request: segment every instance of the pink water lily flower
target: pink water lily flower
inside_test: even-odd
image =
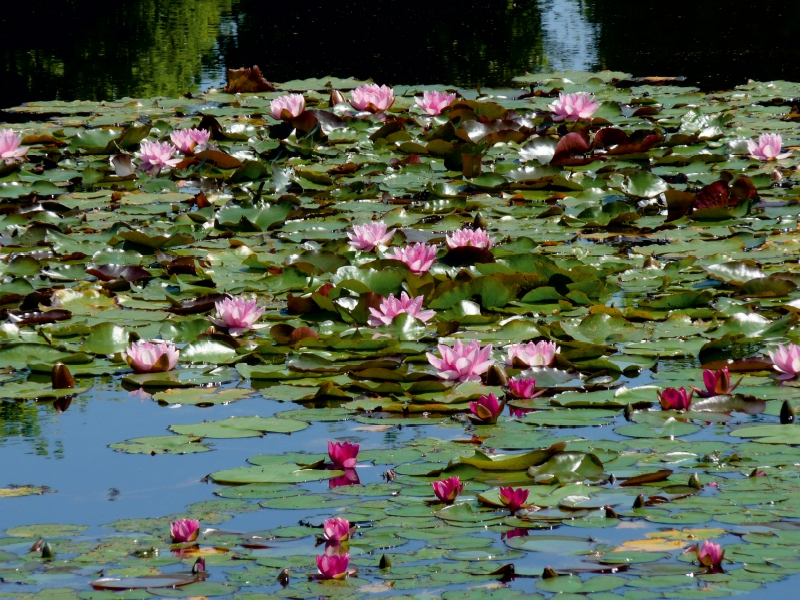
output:
[[[176,147],[167,142],[160,143],[145,139],[140,144],[140,151],[134,154],[141,161],[137,167],[144,171],[150,175],[156,175],[164,168],[173,167],[182,161],[180,158],[173,158],[177,151]]]
[[[465,228],[454,232],[452,235],[446,235],[446,243],[449,249],[453,249],[459,247],[473,247],[485,249],[490,249],[494,245],[495,239],[488,236],[487,232],[481,228],[473,229]]]
[[[502,412],[505,406],[505,402],[500,402],[495,394],[491,393],[487,396],[480,396],[478,400],[470,402],[469,407],[472,414],[467,416],[475,423],[482,424],[492,424],[496,423],[497,419]]]
[[[514,366],[516,358],[517,362],[530,367],[549,367],[560,350],[556,343],[551,341],[541,341],[537,343],[531,342],[524,344],[513,344],[507,347],[508,355],[505,362],[509,366]]]
[[[198,538],[200,523],[198,520],[190,519],[178,519],[170,524],[170,536],[173,542],[178,543],[193,542]]]
[[[22,139],[21,135],[16,135],[12,129],[2,129],[0,132],[0,158],[5,159],[15,159],[23,156],[27,153],[28,147],[20,147]]]
[[[660,404],[663,410],[688,410],[692,401],[693,389],[688,392],[682,387],[678,389],[674,388],[667,388],[662,392],[657,392],[657,396]]]
[[[452,504],[458,496],[462,493],[464,485],[457,476],[433,482],[431,483],[434,493],[439,500],[447,504]]]
[[[439,344],[438,348],[442,358],[438,357],[431,353],[426,353],[429,363],[439,371],[438,376],[443,379],[461,382],[472,381],[480,381],[480,375],[486,372],[495,361],[491,357],[492,347],[490,343],[482,349],[478,340],[471,340],[466,346],[460,340],[456,340],[452,348],[443,344]]]
[[[357,472],[353,467],[348,469],[344,469],[344,474],[330,479],[328,480],[329,489],[333,489],[337,487],[360,485],[360,479]]]
[[[747,140],[747,146],[750,153],[751,157],[761,161],[778,160],[786,158],[791,155],[791,152],[781,153],[783,143],[781,134],[761,134],[757,141],[751,140]]]
[[[181,152],[185,154],[193,153],[196,148],[206,146],[210,139],[211,131],[203,129],[194,129],[188,128],[174,131],[170,134],[170,138],[175,147]]]
[[[272,117],[279,120],[289,121],[297,117],[305,111],[305,100],[303,94],[288,94],[272,100],[270,104],[271,112]]]
[[[514,513],[525,505],[529,495],[529,490],[521,488],[503,487],[498,488],[500,492],[499,497],[502,504]]]
[[[351,537],[355,530],[355,528],[351,526],[348,520],[344,518],[329,518],[323,524],[324,539],[327,543],[337,544],[346,541]]]
[[[703,378],[706,389],[702,390],[694,386],[691,386],[694,391],[698,393],[701,397],[708,397],[731,394],[741,382],[741,378],[736,383],[731,386],[731,380],[728,366],[716,371],[707,369],[703,372]]]
[[[348,574],[349,558],[349,552],[342,555],[332,554],[317,555],[316,560],[317,566],[321,579],[344,579]]]
[[[785,346],[779,344],[778,349],[773,352],[771,351],[768,352],[771,360],[773,361],[775,370],[793,377],[800,373],[800,345],[792,344]]]
[[[376,84],[368,84],[356,88],[352,91],[350,103],[356,110],[376,113],[384,111],[391,107],[394,101],[394,94],[392,89],[384,85],[380,86]]]
[[[724,551],[719,544],[706,540],[704,540],[701,546],[695,548],[697,558],[701,565],[710,568],[719,568],[724,557]]]
[[[123,358],[132,369],[137,373],[164,372],[173,370],[177,365],[179,357],[179,352],[171,342],[154,341],[150,342],[141,340],[129,346],[123,354]]]
[[[332,442],[328,441],[328,449],[329,457],[336,468],[341,469],[349,469],[354,468],[357,462],[357,456],[360,445],[347,442]]]
[[[421,242],[402,248],[395,248],[387,254],[387,258],[397,260],[405,263],[413,273],[423,273],[428,271],[436,259],[436,246],[429,246]]]
[[[530,399],[535,398],[543,394],[545,390],[535,391],[536,380],[532,378],[513,378],[509,380],[508,385],[509,394],[514,398],[521,399]]]
[[[395,317],[402,313],[406,313],[425,323],[436,315],[436,310],[421,310],[424,297],[422,296],[411,298],[406,292],[402,292],[399,298],[395,298],[391,293],[388,298],[384,298],[378,309],[370,307],[371,315],[368,320],[369,325],[373,326],[390,325]]]
[[[565,119],[569,121],[576,121],[582,119],[589,119],[597,110],[600,106],[600,102],[597,102],[594,95],[584,92],[577,92],[579,93],[560,94],[558,99],[549,105],[550,110],[556,115],[552,121],[560,121]]]
[[[251,328],[254,323],[261,317],[265,310],[265,307],[259,308],[256,299],[249,300],[243,297],[236,297],[232,298],[226,298],[221,301],[215,303],[217,314],[216,318],[210,316],[210,320],[217,326],[228,328],[228,332],[233,336],[238,335]]]
[[[353,249],[362,251],[371,252],[378,246],[388,246],[396,230],[387,230],[386,224],[382,221],[368,223],[364,225],[357,225],[353,227],[353,233],[348,232],[347,235],[350,239],[349,243]]]
[[[445,92],[435,91],[424,91],[422,99],[415,97],[416,104],[425,112],[429,115],[434,116],[441,114],[443,110],[452,104],[456,97],[454,93],[449,94]]]

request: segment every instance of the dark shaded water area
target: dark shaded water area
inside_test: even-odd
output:
[[[367,4],[349,1],[333,3],[269,3],[258,0],[130,0],[110,6],[98,0],[45,0],[20,4],[0,15],[3,33],[0,44],[0,107],[36,100],[109,100],[122,97],[174,96],[224,83],[225,69],[258,64],[270,80],[280,81],[327,76],[370,78],[387,84],[450,84],[464,86],[506,86],[514,76],[536,71],[609,69],[638,75],[682,76],[708,90],[730,88],[747,80],[800,79],[800,62],[791,59],[800,22],[800,5],[778,1],[721,4],[707,0],[633,4],[611,0],[496,0],[413,3],[395,0]]]

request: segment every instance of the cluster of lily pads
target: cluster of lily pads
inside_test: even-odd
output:
[[[648,587],[685,595],[700,581],[703,597],[733,594],[800,572],[800,558],[793,549],[799,512],[794,398],[800,370],[797,161],[797,83],[757,83],[710,95],[665,80],[607,72],[528,75],[516,81],[527,89],[469,91],[441,86],[384,86],[338,79],[286,82],[254,93],[231,88],[179,99],[33,103],[7,111],[16,123],[0,133],[0,275],[2,398],[8,401],[52,400],[57,411],[102,382],[166,405],[221,405],[258,396],[295,405],[270,417],[238,417],[171,426],[169,434],[122,441],[111,448],[136,455],[212,452],[214,439],[267,436],[269,452],[210,475],[220,499],[189,504],[186,514],[111,523],[118,536],[89,542],[67,528],[15,527],[1,539],[0,578],[18,567],[24,539],[35,539],[36,569],[78,573],[112,555],[120,572],[90,581],[95,590],[142,590],[143,594],[225,595],[254,584],[280,597],[354,597],[444,587],[443,597],[496,597],[559,593],[666,597],[639,593]],[[240,511],[301,510],[308,518],[260,532],[236,533],[215,528]],[[326,426],[347,421],[348,435],[328,443],[328,455],[282,452],[278,436],[308,429],[330,438]],[[356,433],[419,428],[420,435],[382,447],[360,448]],[[383,481],[360,482],[366,465],[385,466]],[[169,539],[171,558],[152,562]],[[649,528],[638,540],[633,523]]]

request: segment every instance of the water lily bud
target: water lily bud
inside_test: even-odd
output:
[[[643,268],[660,268],[660,263],[655,259],[651,256],[650,256],[644,261]]]
[[[479,211],[475,216],[473,222],[473,226],[472,224],[473,229],[483,229],[485,232],[488,228],[488,221],[484,215]]]
[[[625,407],[623,412],[624,418],[628,421],[632,421],[633,419],[634,411],[633,407],[631,403],[628,403]]]
[[[392,567],[392,564],[389,558],[384,554],[381,558],[379,564],[379,568],[382,569],[388,569]]]
[[[51,560],[54,556],[54,552],[52,547],[49,542],[45,542],[42,546],[41,551],[41,558],[47,560]]]
[[[542,579],[548,579],[558,577],[558,575],[555,571],[555,570],[548,566],[544,568],[542,575]]]
[[[347,102],[344,96],[340,91],[336,90],[332,90],[330,96],[330,106],[334,106],[340,104]]]
[[[788,400],[784,400],[780,412],[780,424],[794,424],[796,415],[796,410],[791,404]]]
[[[610,474],[608,479],[608,483],[612,485],[616,483],[617,479],[613,473],[611,474]]]
[[[59,362],[54,365],[51,372],[51,385],[54,390],[63,389],[74,389],[75,385],[74,379],[67,366]]]
[[[279,583],[284,587],[288,586],[290,581],[290,573],[289,568],[284,568],[279,574],[277,578],[278,583]]]
[[[192,574],[198,575],[201,574],[206,574],[205,559],[201,557],[197,559],[192,567]]]
[[[608,518],[618,518],[619,516],[617,512],[609,505],[604,507],[605,509],[605,517]]]
[[[639,494],[635,500],[633,504],[632,508],[635,509],[643,508],[645,505],[645,500],[643,494]]]
[[[508,376],[503,368],[495,364],[490,367],[486,375],[486,385],[491,386],[508,386]]]
[[[702,484],[700,480],[699,476],[695,471],[690,477],[688,483],[689,487],[697,489],[702,489]]]

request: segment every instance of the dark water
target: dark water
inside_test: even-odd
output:
[[[35,100],[111,99],[126,96],[177,95],[223,82],[226,68],[258,64],[270,79],[278,81],[327,75],[350,76],[397,84],[448,83],[466,86],[499,86],[528,71],[563,69],[613,69],[640,75],[682,75],[706,89],[726,89],[750,79],[800,79],[796,32],[800,29],[800,4],[774,0],[751,3],[721,3],[709,0],[634,3],[615,0],[479,0],[410,2],[402,0],[284,3],[255,0],[129,0],[113,3],[97,0],[42,0],[14,4],[14,10],[0,11],[0,107]]]

